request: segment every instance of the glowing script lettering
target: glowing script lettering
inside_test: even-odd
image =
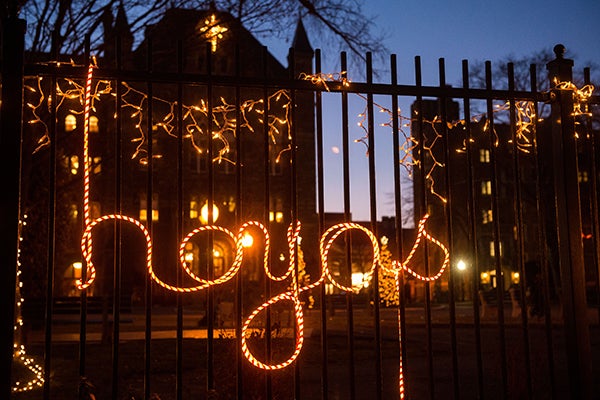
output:
[[[203,226],[190,231],[180,243],[179,252],[181,267],[189,277],[199,284],[195,286],[181,287],[164,282],[154,271],[152,260],[153,246],[151,237],[146,227],[139,221],[129,216],[117,214],[105,215],[92,220],[90,216],[90,180],[91,166],[89,154],[89,124],[92,80],[94,66],[90,65],[88,69],[85,91],[84,106],[83,152],[84,156],[84,190],[83,201],[85,229],[81,241],[81,250],[86,263],[86,278],[77,281],[78,289],[84,290],[92,285],[96,277],[96,272],[93,262],[93,252],[92,231],[98,225],[108,221],[117,221],[133,225],[140,231],[146,241],[146,271],[154,282],[165,289],[180,293],[191,293],[226,283],[236,276],[242,266],[244,255],[243,237],[248,229],[253,228],[262,232],[264,242],[263,269],[268,279],[279,282],[291,279],[290,289],[269,299],[253,311],[246,319],[242,326],[241,346],[245,358],[255,367],[265,370],[276,370],[285,368],[295,361],[300,353],[304,340],[304,318],[300,297],[301,293],[317,287],[326,281],[344,292],[354,292],[355,288],[339,283],[329,269],[329,253],[336,239],[342,234],[352,230],[364,233],[371,243],[372,257],[369,270],[366,275],[367,282],[371,281],[380,263],[380,247],[376,237],[372,231],[359,224],[353,223],[343,223],[332,226],[323,233],[319,241],[321,272],[318,280],[300,288],[295,266],[301,226],[300,221],[292,222],[287,231],[289,258],[288,268],[281,276],[275,276],[270,269],[270,236],[265,226],[257,221],[248,221],[241,226],[236,235],[226,228],[216,225]],[[276,364],[269,364],[259,360],[248,347],[246,339],[249,335],[250,325],[257,315],[276,303],[285,301],[293,303],[296,325],[294,350],[287,360]],[[421,281],[431,282],[440,278],[449,265],[449,253],[446,247],[426,231],[425,224],[430,215],[425,215],[419,223],[417,236],[410,252],[404,261],[393,261],[388,270],[394,274],[398,285],[400,273],[405,271]],[[209,280],[197,276],[190,268],[185,258],[185,249],[191,238],[203,232],[221,232],[233,242],[235,250],[235,256],[229,269],[219,277]],[[438,247],[444,253],[444,260],[438,272],[431,276],[420,275],[408,266],[424,238]],[[404,398],[404,381],[401,351],[400,352],[399,384],[400,398]],[[398,316],[398,327],[400,333],[400,320]],[[399,340],[402,349],[402,336]]]

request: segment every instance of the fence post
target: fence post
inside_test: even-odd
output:
[[[23,62],[25,22],[13,16],[2,20],[2,51],[0,68],[2,87],[1,91],[0,128],[0,185],[2,192],[0,199],[0,308],[6,317],[0,329],[0,341],[2,348],[0,359],[2,373],[0,380],[0,398],[7,399],[11,397],[11,372],[13,353],[16,280],[19,220],[20,181],[22,125],[23,74]]]
[[[575,127],[573,90],[551,89],[552,168],[554,177],[555,200],[561,287],[561,299],[562,303],[571,398],[582,399],[590,399],[592,378],[591,369],[591,352],[585,289],[585,271],[583,251],[578,174],[578,153]],[[553,48],[557,58],[547,64],[551,87],[555,87],[557,82],[571,82],[573,61],[564,58],[565,47],[559,44]]]

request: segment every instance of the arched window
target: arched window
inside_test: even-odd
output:
[[[99,129],[98,122],[98,118],[95,116],[90,116],[89,121],[89,132],[92,133],[98,133]]]
[[[65,118],[65,130],[66,132],[70,132],[74,131],[77,127],[77,121],[75,116],[71,114],[68,114]]]

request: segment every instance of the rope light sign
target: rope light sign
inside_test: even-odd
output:
[[[367,283],[372,279],[380,263],[380,249],[378,241],[373,232],[361,225],[354,223],[343,223],[332,226],[324,232],[320,239],[320,247],[321,273],[319,279],[304,286],[299,285],[295,266],[297,249],[299,243],[301,225],[300,221],[292,222],[287,231],[289,262],[287,270],[279,276],[273,274],[269,266],[270,240],[269,233],[265,226],[257,221],[248,221],[241,226],[236,234],[226,228],[216,225],[208,225],[197,228],[188,233],[179,245],[180,266],[190,278],[196,281],[199,285],[182,287],[165,282],[155,273],[152,262],[153,244],[148,229],[139,221],[129,216],[118,214],[108,214],[92,220],[90,216],[90,185],[91,165],[89,153],[89,126],[94,65],[90,65],[87,71],[84,99],[84,127],[83,131],[84,177],[84,188],[83,203],[85,228],[81,241],[81,248],[86,264],[86,278],[77,281],[77,287],[82,291],[94,283],[97,274],[93,262],[93,252],[92,231],[98,225],[108,221],[120,221],[136,227],[144,237],[146,242],[146,265],[147,273],[156,284],[170,291],[181,293],[191,293],[226,283],[236,276],[242,266],[245,251],[244,236],[251,227],[263,233],[264,251],[262,262],[266,277],[275,282],[291,280],[288,290],[272,297],[251,312],[242,325],[241,347],[244,357],[256,368],[272,371],[286,368],[296,360],[300,353],[304,342],[304,318],[300,294],[327,282],[345,292],[353,292],[357,289],[338,282],[329,268],[329,253],[336,239],[345,232],[358,231],[366,235],[371,244],[372,258],[367,276]],[[247,339],[250,335],[250,325],[257,315],[277,303],[286,301],[293,304],[295,320],[295,347],[290,356],[284,361],[272,364],[259,360],[248,347]],[[405,270],[417,279],[430,283],[440,278],[449,264],[449,252],[445,246],[426,231],[425,224],[429,216],[425,215],[419,223],[417,237],[407,258],[403,261],[394,261],[387,270],[395,274],[397,282],[400,273]],[[234,244],[235,256],[231,265],[222,275],[212,280],[203,279],[195,274],[186,261],[185,252],[186,245],[195,236],[204,232],[219,232],[227,237]],[[431,276],[420,275],[409,266],[423,238],[438,247],[444,256],[444,260],[438,272]],[[404,380],[401,351],[400,353],[399,382],[400,397],[404,399]],[[398,339],[402,348],[402,336]]]

